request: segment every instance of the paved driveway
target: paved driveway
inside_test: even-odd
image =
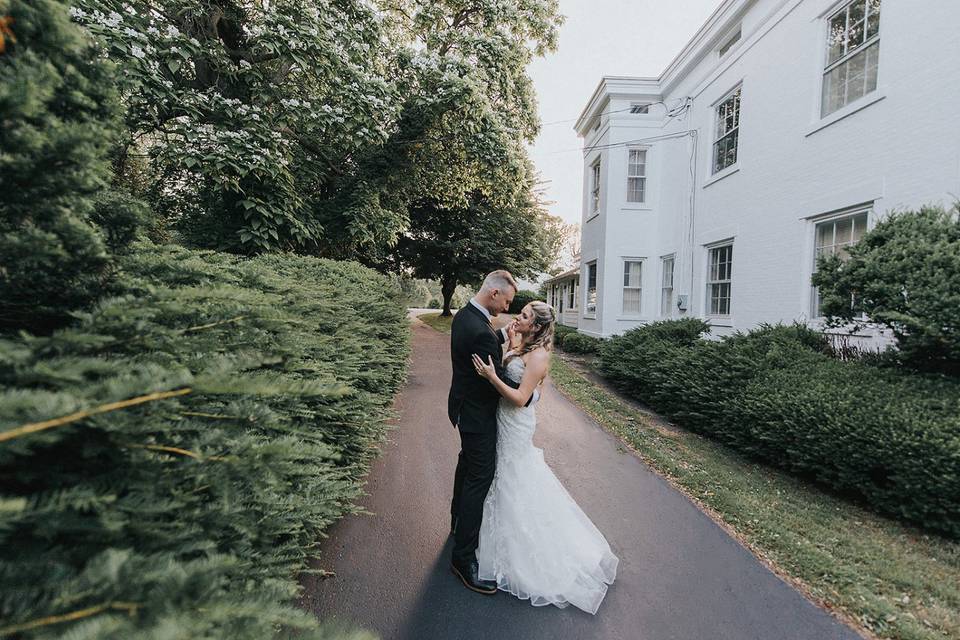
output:
[[[467,591],[449,571],[449,504],[459,439],[446,418],[446,397],[450,379],[449,336],[413,321],[413,359],[409,383],[395,403],[400,418],[371,473],[363,506],[374,514],[347,518],[333,527],[323,549],[322,568],[337,572],[334,579],[307,578],[303,605],[323,619],[337,619],[375,631],[386,640],[514,640],[619,639],[640,640],[804,640],[855,639],[859,637],[774,575],[689,501],[649,469],[548,383],[538,408],[539,427],[535,441],[561,481],[605,535],[620,560],[619,576],[595,617],[572,608],[534,607],[503,593],[488,597]]]

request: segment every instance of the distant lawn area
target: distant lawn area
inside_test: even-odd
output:
[[[442,317],[441,312],[427,313],[417,316],[417,318],[429,326],[441,332],[448,333],[451,331],[451,327],[453,316],[456,312],[454,311],[452,315],[448,317]],[[514,316],[511,314],[503,313],[491,320],[494,328],[498,329],[508,323]]]
[[[441,316],[441,312],[434,313],[427,313],[417,316],[418,319],[429,326],[441,332],[448,333],[450,332],[453,315],[446,317]]]

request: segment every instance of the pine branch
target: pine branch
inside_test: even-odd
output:
[[[0,433],[0,442],[4,442],[18,437],[61,426],[84,419],[91,416],[121,409],[157,400],[186,395],[193,391],[189,388],[172,391],[153,393],[122,401],[101,405],[92,409],[77,412],[55,419],[37,423],[31,423],[9,430]]]
[[[141,605],[134,603],[112,602],[76,611],[66,614],[50,616],[18,625],[0,628],[0,637],[7,636],[42,627],[82,619],[110,610],[126,610],[132,617]]]
[[[211,460],[220,461],[227,460],[222,456],[211,456],[205,457],[192,451],[173,446],[127,443],[122,446],[132,448],[144,449],[175,454],[193,458],[199,461]]]

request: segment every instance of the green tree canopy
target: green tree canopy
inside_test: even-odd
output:
[[[335,0],[327,2],[229,0],[212,4],[203,0],[80,0],[73,14],[99,36],[109,57],[122,63],[127,120],[134,138],[127,142],[152,158],[156,207],[184,225],[198,243],[247,252],[275,249],[310,250],[316,248],[325,230],[316,210],[330,195],[336,177],[351,173],[355,155],[371,144],[384,142],[395,118],[397,102],[393,86],[385,78],[392,51],[382,31],[380,15],[362,0]],[[362,245],[371,229],[365,220],[340,219]],[[402,217],[378,219],[378,233],[389,239],[402,222]]]
[[[458,284],[478,285],[486,274],[497,269],[506,268],[518,277],[531,277],[543,271],[549,266],[559,247],[561,222],[548,214],[544,206],[527,193],[509,206],[493,203],[480,193],[470,194],[468,206],[449,209],[439,208],[433,200],[423,200],[410,208],[410,228],[399,239],[396,255],[399,267],[410,270],[415,277],[439,280],[444,301],[443,315],[449,315],[452,298]]]

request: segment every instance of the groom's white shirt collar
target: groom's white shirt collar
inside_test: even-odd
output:
[[[488,321],[491,321],[491,315],[489,311],[483,306],[477,302],[475,298],[471,298],[469,301],[471,304],[481,311]]]
[[[477,302],[475,298],[471,298],[469,302],[471,304],[481,311],[488,321],[492,324],[492,320],[490,312],[487,309]],[[508,333],[507,335],[506,327],[502,327],[499,331],[502,335],[505,342],[509,340]]]

